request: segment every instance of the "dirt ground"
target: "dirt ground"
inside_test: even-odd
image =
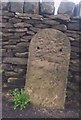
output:
[[[12,103],[10,103],[8,97],[6,97],[7,91],[8,90],[3,90],[3,95],[2,102],[3,100],[2,105],[2,118],[79,118],[79,107],[78,96],[75,96],[79,94],[75,93],[77,94],[74,93],[73,92],[69,98],[68,97],[66,98],[65,109],[63,110],[55,110],[43,108],[38,108],[32,105],[31,104],[27,106],[24,110],[21,110],[21,111],[17,109],[18,110],[13,110],[11,109]]]

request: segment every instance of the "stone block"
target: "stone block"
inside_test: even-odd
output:
[[[15,32],[14,35],[14,37],[12,38],[18,37],[19,37],[19,38],[24,36],[26,33],[25,32],[19,33]]]
[[[27,59],[26,58],[22,58],[12,57],[7,57],[3,59],[3,63],[7,63],[6,64],[8,63],[16,65],[26,65],[27,63]]]
[[[1,2],[0,0],[0,9],[5,10],[9,10],[9,0],[6,0],[6,2]]]
[[[24,13],[39,14],[39,2],[34,2],[30,0],[30,3],[29,0],[25,0],[24,5]]]
[[[71,2],[61,2],[57,12],[59,14],[66,14],[70,16],[72,16],[74,8],[75,8],[75,3]]]
[[[24,85],[24,80],[25,82],[24,78],[15,77],[12,77],[8,78],[8,86],[9,88],[13,88],[14,90],[14,86],[16,88],[22,88]]]
[[[27,58],[28,56],[28,52],[24,52],[22,53],[16,53],[15,56],[21,58]]]
[[[21,53],[26,52],[28,51],[29,43],[26,41],[22,42],[17,44],[15,49],[13,50],[17,53]]]
[[[5,18],[9,19],[10,17],[14,17],[15,15],[15,14],[10,12],[7,10],[2,10],[2,17]]]
[[[68,30],[78,31],[81,30],[81,26],[80,26],[79,22],[75,22],[75,23],[70,22],[67,24]]]
[[[21,21],[21,19],[17,18],[13,18],[9,19],[9,22],[14,24],[22,22]]]
[[[69,40],[66,35],[59,31],[54,29],[42,29],[44,30],[40,30],[32,39],[30,43],[29,50],[28,67],[27,72],[25,89],[28,94],[30,95],[31,103],[34,105],[42,107],[57,109],[63,109],[64,107],[66,94],[67,80],[69,64],[70,56],[70,44]]]
[[[47,18],[48,19],[43,19],[42,22],[43,24],[52,25],[53,26],[54,25],[58,25],[60,23],[54,20],[50,20]]]
[[[62,14],[59,14],[55,15],[44,15],[44,17],[46,17],[60,22],[65,21],[65,22],[69,22],[70,20],[70,16],[68,15]]]
[[[27,34],[29,35],[33,35],[36,34],[32,31],[27,31]]]
[[[44,29],[50,27],[50,25],[42,24],[43,23],[34,25],[34,27],[41,29]]]
[[[20,22],[15,24],[14,23],[14,27],[23,28],[24,27],[28,28],[32,26],[32,25],[25,22]]]
[[[13,28],[13,24],[11,24],[7,22],[8,23],[4,23],[0,24],[2,25],[2,28]]]
[[[22,37],[23,38],[19,40],[21,41],[30,41],[32,37],[31,35],[26,35]]]
[[[55,9],[54,5],[54,1],[52,0],[49,1],[43,0],[42,1],[40,4],[40,14],[44,15],[45,14],[50,15],[54,15]]]
[[[13,57],[13,53],[11,52],[2,52],[2,57]]]
[[[8,64],[2,64],[2,69],[4,72],[7,71],[13,71],[14,69],[12,65]]]
[[[76,53],[79,53],[80,51],[79,47],[73,46],[72,47],[72,51]]]
[[[53,28],[59,30],[63,32],[67,31],[67,26],[63,24],[59,24],[61,25],[56,25],[51,28]]]
[[[32,25],[33,26],[36,24],[41,24],[41,21],[40,20],[30,19],[31,20],[26,20],[27,23]]]
[[[79,54],[78,54],[75,52],[71,52],[71,57],[69,58],[74,59],[79,59]]]
[[[12,12],[19,13],[23,13],[23,6],[24,2],[20,2],[16,1],[18,2],[12,2],[11,0],[10,5],[10,11]]]
[[[28,29],[32,31],[35,33],[37,33],[40,29],[39,28],[31,27]]]

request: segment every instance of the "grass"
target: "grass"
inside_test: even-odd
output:
[[[11,97],[9,101],[11,101],[14,105],[11,107],[15,110],[18,108],[21,110],[25,108],[26,108],[26,106],[30,103],[30,99],[28,94],[26,93],[24,89],[18,90],[20,89],[14,89],[13,91],[11,90],[9,91],[12,97]]]

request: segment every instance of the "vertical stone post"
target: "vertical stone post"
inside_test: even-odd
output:
[[[66,35],[59,31],[54,29],[45,29],[41,30],[35,35],[31,41],[29,49],[29,54],[28,65],[26,81],[25,89],[28,94],[30,95],[31,103],[37,106],[45,107],[50,108],[59,109],[63,109],[64,107],[66,94],[67,80],[69,64],[70,56],[70,43]]]

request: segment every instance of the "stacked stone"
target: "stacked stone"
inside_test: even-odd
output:
[[[5,2],[0,2],[0,9],[5,10],[7,10],[13,12],[22,13],[26,13],[39,14],[39,13],[42,14],[47,14],[54,15],[55,8],[54,5],[54,1],[52,0],[50,1],[48,0],[49,1],[43,0],[41,4],[39,0],[32,1],[26,0],[21,0],[15,1],[13,2],[12,0],[8,0]]]
[[[22,87],[24,86],[26,74],[27,64],[29,46],[31,39],[40,29],[49,28],[57,29],[61,31],[67,35],[68,36],[71,43],[71,59],[70,63],[69,76],[68,75],[69,80],[73,82],[75,80],[77,83],[79,80],[79,73],[78,75],[79,69],[79,40],[81,33],[81,29],[79,26],[78,22],[80,23],[79,19],[72,19],[67,15],[60,15],[60,14],[53,16],[55,15],[43,15],[45,16],[35,14],[19,13],[7,12],[9,11],[4,10],[2,13],[2,48],[3,66],[3,82],[7,83],[8,86],[18,87]]]
[[[71,56],[70,65],[68,79],[68,86],[67,95],[70,100],[72,97],[72,96],[76,95],[76,98],[75,96],[74,100],[78,98],[79,98],[79,92],[76,91],[79,91],[79,83],[81,82],[79,78],[80,77],[79,60],[80,48],[79,44],[80,46],[81,31],[81,17],[80,13],[81,9],[81,5],[79,1],[79,4],[76,5],[72,2],[61,2],[57,13],[61,15],[62,13],[62,15],[66,15],[66,14],[70,16],[71,20],[68,22],[67,23],[67,30],[68,31],[64,32],[69,38],[71,45]]]
[[[80,65],[79,61],[80,57],[79,58],[80,52],[80,45],[79,47],[80,43],[81,33],[81,28],[80,23],[81,25],[81,20],[79,19],[72,18],[70,22],[68,23],[67,24],[67,30],[65,34],[68,36],[71,44],[71,56],[70,60],[71,58],[70,63],[69,71],[68,80],[68,91],[67,92],[69,100],[74,93],[76,96],[74,99],[77,100],[75,99],[79,98],[79,88],[80,76],[80,72],[79,65]]]

